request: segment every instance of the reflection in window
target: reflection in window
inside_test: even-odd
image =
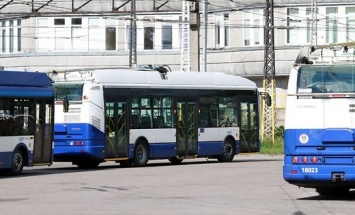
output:
[[[144,27],[144,48],[145,50],[154,49],[154,37],[155,31],[154,27]]]
[[[172,49],[172,26],[170,25],[163,25],[162,28],[162,49]]]
[[[0,99],[0,136],[5,136],[26,135],[30,135],[34,133],[36,124],[35,112],[34,99]]]

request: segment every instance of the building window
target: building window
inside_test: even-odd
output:
[[[106,19],[106,28],[105,34],[106,32],[105,45],[105,50],[116,50],[116,33],[115,20],[113,19]]]
[[[4,21],[1,22],[2,28],[2,53],[5,53],[6,51],[6,22]]]
[[[229,14],[225,13],[226,14],[215,14],[214,17],[215,26],[214,29],[214,36],[215,46],[216,48],[225,47],[229,45]]]
[[[229,24],[230,26],[229,21],[229,14],[224,14],[224,24],[225,22],[224,31],[224,44],[225,46],[229,46],[229,37],[230,39],[229,32],[230,31],[229,28],[230,30]]]
[[[287,43],[290,44],[299,44],[300,38],[300,29],[299,29],[301,21],[300,18],[300,9],[298,8],[288,8],[287,11],[287,26],[289,27],[287,30]]]
[[[287,8],[287,15],[286,19],[287,23],[287,44],[296,45],[302,45],[308,43],[308,45],[311,41],[312,33],[312,19],[311,8]]]
[[[15,21],[11,20],[9,22],[9,53],[13,53],[14,51],[14,22]]]
[[[243,13],[243,30],[244,46],[259,46],[264,44],[264,18],[263,10],[245,10]]]
[[[172,49],[172,26],[170,25],[163,25],[162,28],[162,49]]]
[[[65,19],[63,18],[56,18],[55,20],[54,18],[55,36],[54,38],[55,42],[55,50],[65,50],[66,46],[66,38],[68,38],[67,31],[65,27]]]
[[[89,18],[88,21],[88,41],[89,51],[97,51],[101,49],[102,45],[101,45],[103,40],[102,39],[101,37],[103,36],[100,30],[100,22],[99,18]]]
[[[21,38],[22,32],[21,24],[21,20],[17,20],[17,51],[20,52],[21,52],[22,48]]]
[[[326,8],[326,43],[337,43],[338,41],[337,35],[338,33],[337,18],[338,8],[334,7],[328,7],[330,8]]]
[[[85,42],[87,38],[82,27],[82,18],[72,18],[71,21],[71,49],[76,51],[83,50],[87,50],[87,46],[86,42]]]
[[[346,8],[346,40],[347,42],[351,42],[355,41],[355,7],[348,7],[350,8]]]
[[[154,49],[154,37],[155,31],[154,27],[144,27],[144,50],[149,50]]]
[[[38,18],[37,21],[37,26],[36,31],[37,29],[37,34],[35,38],[37,43],[36,48],[37,46],[37,52],[43,52],[48,51],[53,49],[53,40],[54,34],[53,29],[49,28],[48,25],[48,18]]]
[[[21,50],[21,20],[7,20],[5,21],[1,21],[1,25],[2,43],[2,53],[9,53],[20,52]]]

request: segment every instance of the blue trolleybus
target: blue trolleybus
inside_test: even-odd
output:
[[[315,188],[320,195],[346,194],[351,188],[355,188],[355,81],[355,70],[354,51],[346,44],[342,44],[343,48],[334,46],[312,47],[304,47],[291,70],[289,79],[285,121],[285,139],[283,176],[286,181],[297,186]]]
[[[53,76],[55,92],[55,112],[54,161],[69,161],[81,168],[96,167],[102,162],[111,161],[119,162],[122,166],[145,166],[150,159],[166,159],[175,164],[181,163],[183,159],[202,157],[215,158],[222,162],[229,162],[243,149],[247,151],[259,151],[258,102],[257,85],[248,79],[222,73],[172,72],[163,67],[158,67],[158,71],[147,69],[109,69],[81,72],[66,72]]]
[[[46,73],[26,72],[0,71],[0,169],[6,169],[10,170],[12,174],[20,174],[25,166],[31,167],[35,165],[52,165],[53,145],[54,101],[54,95],[51,81],[48,77]]]

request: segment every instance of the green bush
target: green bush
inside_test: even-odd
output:
[[[275,140],[273,141],[269,139],[265,139],[261,141],[261,148],[260,153],[265,154],[283,154],[284,150],[284,126],[282,125],[276,128],[275,129]]]
[[[260,153],[263,154],[283,154],[284,150],[284,142],[283,138],[277,137],[276,137],[274,142],[271,140],[265,140],[261,141],[261,148]]]

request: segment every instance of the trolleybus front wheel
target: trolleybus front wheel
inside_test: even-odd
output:
[[[135,149],[134,165],[137,167],[141,167],[146,165],[148,161],[149,155],[147,144],[145,141],[141,140],[139,140]]]
[[[13,154],[12,165],[10,170],[12,175],[17,175],[21,174],[24,166],[24,156],[22,152],[18,149],[16,149]]]
[[[92,160],[89,160],[85,161],[80,161],[73,163],[79,167],[77,168],[84,169],[93,169],[98,167],[100,163],[100,161]]]
[[[229,138],[225,140],[223,148],[223,153],[222,155],[218,157],[218,161],[221,162],[231,162],[233,160],[235,151],[235,146],[234,141],[230,138]]]
[[[172,164],[177,165],[182,163],[183,159],[175,157],[171,158],[169,160]]]

